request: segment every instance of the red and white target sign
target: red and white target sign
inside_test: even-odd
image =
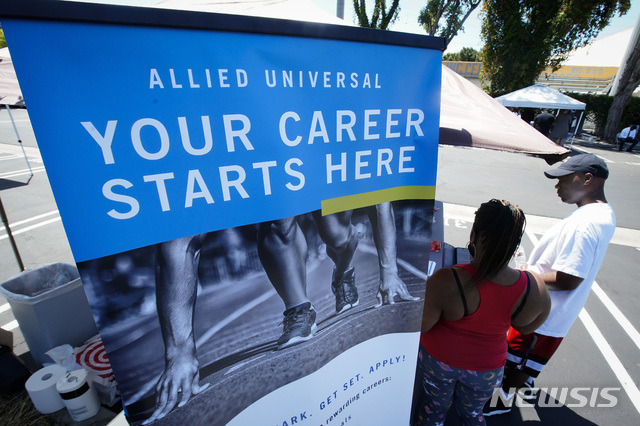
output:
[[[110,381],[110,382],[115,380],[104,346],[100,337],[97,336],[87,342],[85,346],[75,349],[76,362],[85,369],[92,371],[99,376]]]

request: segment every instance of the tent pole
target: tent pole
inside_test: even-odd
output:
[[[572,136],[571,141],[569,148],[570,149],[572,149],[572,147],[575,137],[577,131],[580,127],[581,122],[584,114],[584,110],[583,110],[580,115],[579,119],[577,123]]]
[[[8,221],[5,211],[3,206],[1,196],[0,199],[0,218],[4,226],[13,251],[21,271],[24,271],[25,269],[23,262],[21,258],[15,241],[11,230]]]
[[[9,105],[5,105],[15,132],[18,139],[18,142],[21,148],[28,167],[30,172],[30,178],[33,177],[33,173],[29,163],[28,158],[23,145],[18,131],[12,116],[11,111]]]

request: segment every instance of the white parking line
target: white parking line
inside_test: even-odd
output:
[[[622,328],[629,336],[636,346],[640,349],[640,334],[606,294],[598,284],[594,281],[592,288],[592,290],[599,298],[612,315],[615,320],[619,323]]]
[[[24,158],[22,156],[16,155],[8,155],[6,156],[0,156],[0,161],[7,160],[11,160],[20,158]]]
[[[9,172],[2,174],[0,174],[0,178],[4,178],[5,179],[28,175],[32,173],[42,172],[46,170],[45,169],[44,166],[38,166],[40,167],[35,167],[30,170],[29,169],[25,169]]]
[[[10,305],[7,303],[0,305],[0,313],[4,312],[10,309]]]
[[[595,342],[598,348],[611,368],[630,398],[637,411],[640,413],[640,392],[631,377],[626,370],[592,319],[588,314],[586,310],[583,309],[580,314],[579,317],[587,329],[587,330]]]
[[[26,172],[30,172],[30,171],[27,167],[27,169],[16,170],[0,174],[0,178],[5,178],[13,176],[14,174],[17,175],[22,174]]]
[[[52,215],[56,215],[60,212],[58,210],[54,210],[38,215],[19,221],[14,222],[10,222],[10,227],[14,228],[22,225],[26,223],[32,222]],[[0,231],[6,230],[4,226],[0,225]]]
[[[14,320],[0,327],[1,328],[7,331],[11,331],[19,327],[17,320]]]
[[[14,118],[13,120],[9,120],[5,119],[0,120],[0,124],[9,124],[13,122],[17,123],[20,122],[29,122],[30,124],[30,119],[26,119]]]
[[[56,217],[36,224],[34,225],[19,229],[20,230],[13,230],[12,228],[12,235],[18,235],[43,226],[56,222],[60,221],[61,219],[60,217]],[[7,239],[9,235],[1,235],[0,240]]]

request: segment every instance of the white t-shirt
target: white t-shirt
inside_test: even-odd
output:
[[[620,133],[619,138],[622,139],[629,137],[630,138],[635,138],[636,132],[637,134],[637,129],[635,129],[631,130],[631,127],[625,127]]]
[[[615,229],[616,222],[615,215],[609,204],[603,203],[591,203],[581,207],[547,231],[533,250],[530,257],[528,269],[541,274],[557,270],[584,279],[576,289],[569,291],[551,291],[551,311],[547,320],[535,333],[555,337],[564,337],[578,316],[586,301]]]

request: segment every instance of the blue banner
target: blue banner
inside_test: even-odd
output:
[[[131,424],[281,424],[408,424],[426,279],[429,268],[429,243],[433,236],[441,77],[441,51],[425,41],[433,38],[370,30],[253,18],[54,2],[56,19],[26,18],[18,3],[10,2],[19,12],[1,18],[42,156],[75,259]]]
[[[73,253],[78,262],[183,236],[284,217],[319,209],[323,200],[403,186],[434,186],[436,178],[441,52],[422,48],[287,36],[161,28],[34,21],[3,20],[17,72]]]

